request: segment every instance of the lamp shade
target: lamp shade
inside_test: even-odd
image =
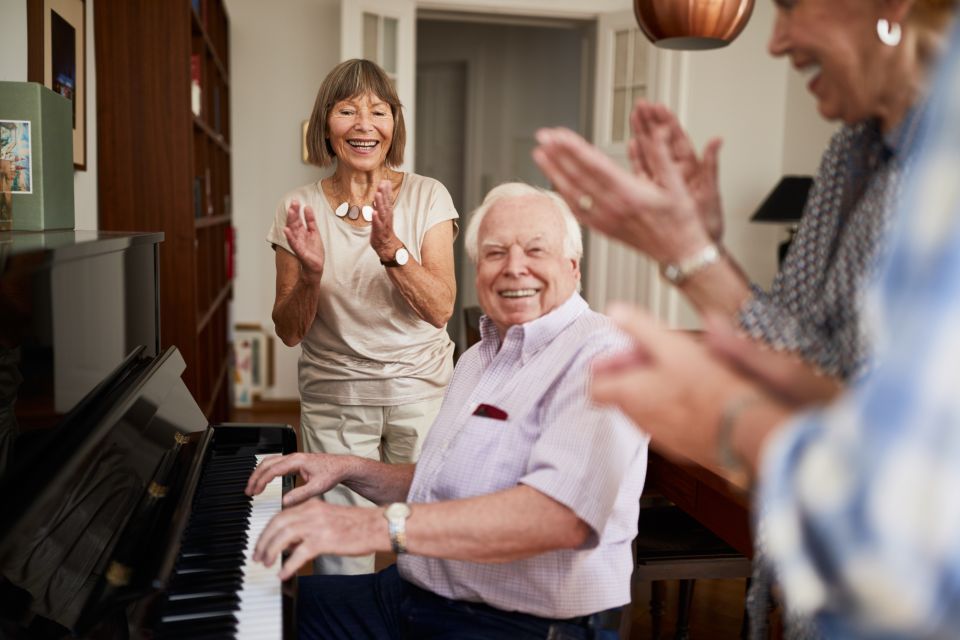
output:
[[[813,178],[809,176],[783,176],[750,219],[755,222],[791,223],[799,221],[803,213],[809,190],[813,182]]]
[[[649,40],[657,46],[665,49],[698,50],[714,49],[726,46],[738,36],[748,21],[752,12],[754,0],[634,0],[634,12],[639,26]]]

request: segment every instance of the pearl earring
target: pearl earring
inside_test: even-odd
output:
[[[888,19],[882,18],[877,21],[877,34],[881,42],[886,45],[891,47],[895,47],[900,43],[902,34],[900,24],[886,20]]]

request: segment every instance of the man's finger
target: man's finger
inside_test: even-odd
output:
[[[306,544],[302,543],[296,546],[293,551],[284,562],[278,576],[280,580],[286,580],[294,576],[303,565],[314,557],[314,554],[308,549]]]
[[[302,503],[313,497],[319,495],[316,485],[311,482],[295,488],[285,494],[282,501],[284,507],[291,507]]]

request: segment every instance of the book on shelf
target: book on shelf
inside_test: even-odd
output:
[[[221,133],[221,120],[220,95],[219,86],[215,85],[213,87],[213,128],[216,133]]]
[[[226,265],[225,263],[226,278],[228,282],[233,280],[234,274],[234,263],[235,231],[234,227],[228,225],[225,228],[225,251]]]
[[[199,176],[195,176],[193,186],[194,212],[195,218],[199,218],[203,217],[203,191],[201,183],[201,179]]]
[[[200,54],[191,54],[191,110],[195,116],[200,116],[201,112],[201,101],[202,97],[201,78],[202,71]]]
[[[208,166],[205,170],[206,193],[207,211],[207,215],[210,216],[214,215],[214,206],[212,194],[212,184],[211,171]]]

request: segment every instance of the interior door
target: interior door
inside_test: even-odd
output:
[[[406,130],[406,143],[402,171],[412,171],[414,166],[415,142],[415,81],[416,23],[415,0],[340,0],[341,16],[341,59],[362,58],[373,60],[383,67],[394,82],[403,107]]]
[[[631,134],[629,116],[635,101],[641,97],[666,104],[683,119],[683,73],[685,61],[683,54],[656,49],[639,30],[632,10],[599,14],[597,22],[593,142],[622,166],[629,167],[627,143]],[[674,289],[664,284],[659,276],[658,265],[627,246],[597,233],[588,233],[585,291],[592,308],[601,311],[612,301],[624,301],[643,306],[666,323],[677,324],[679,297]]]

